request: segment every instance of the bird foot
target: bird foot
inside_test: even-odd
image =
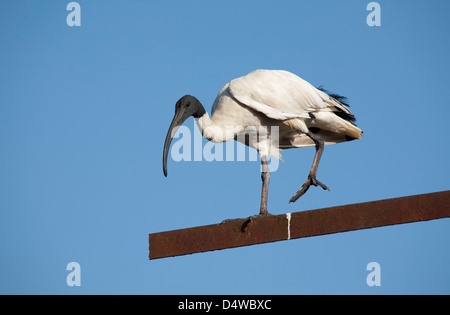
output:
[[[265,217],[272,216],[272,214],[266,211],[266,212],[261,213],[257,215],[255,215],[248,217],[247,221],[249,222],[247,223],[253,223],[255,219]]]
[[[264,212],[259,213],[261,214],[251,216],[247,218],[247,219],[243,224],[241,227],[241,232],[245,232],[245,228],[251,223],[253,223],[255,219],[260,218],[271,216],[273,215],[266,211]]]
[[[291,203],[297,201],[302,195],[306,193],[306,192],[310,187],[311,185],[315,186],[319,186],[326,190],[330,191],[330,189],[325,185],[316,179],[315,176],[313,176],[309,175],[308,178],[302,186],[297,192],[290,200],[289,202]]]
[[[261,214],[251,216],[246,219],[246,220],[242,218],[232,219],[223,220],[221,224],[229,223],[235,221],[241,220],[245,220],[242,225],[240,230],[241,230],[242,233],[244,233],[246,228],[249,224],[254,222],[255,219],[265,217],[272,216],[273,215],[267,212],[263,213],[259,213]]]
[[[259,213],[261,214],[251,216],[247,218],[243,218],[227,219],[222,221],[221,224],[229,223],[231,222],[243,220],[247,220],[243,223],[246,224],[247,224],[251,222],[253,223],[255,219],[263,217],[272,216],[272,214],[271,214],[267,212],[263,213]]]

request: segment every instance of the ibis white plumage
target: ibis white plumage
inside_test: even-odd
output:
[[[177,129],[188,117],[193,116],[203,136],[207,139],[214,142],[223,142],[234,139],[258,150],[261,159],[263,184],[261,198],[260,215],[268,215],[267,206],[269,176],[268,161],[269,155],[281,158],[280,150],[284,149],[316,146],[316,152],[310,172],[306,181],[289,202],[294,202],[308,190],[311,185],[319,186],[326,190],[330,190],[327,186],[316,179],[317,170],[323,150],[325,145],[358,139],[362,138],[362,131],[355,124],[355,117],[349,109],[344,97],[334,94],[328,94],[322,88],[316,88],[306,81],[288,71],[276,70],[256,70],[249,74],[231,81],[224,86],[217,96],[213,105],[210,117],[198,99],[189,95],[183,96],[176,104],[175,115],[168,131],[164,145],[163,162],[164,175],[167,176],[167,157],[171,141]],[[240,137],[241,133],[246,133],[248,137]],[[277,130],[276,134],[271,130]]]

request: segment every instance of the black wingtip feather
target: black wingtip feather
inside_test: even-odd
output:
[[[356,119],[354,115],[347,113],[338,108],[337,107],[338,111],[334,112],[334,114],[345,120],[346,120],[355,125]]]
[[[331,93],[322,86],[320,86],[316,88],[323,92],[327,94],[331,97],[333,98],[344,105],[348,107],[350,107],[347,97],[337,94]]]
[[[347,107],[350,107],[347,97],[337,94],[331,93],[325,89],[324,90],[323,86],[320,86],[316,88],[325,93],[336,100],[340,103]],[[345,112],[341,109],[337,107],[336,108],[337,112],[336,110],[334,113],[341,118],[350,122],[354,124],[356,120],[355,116],[346,112]]]

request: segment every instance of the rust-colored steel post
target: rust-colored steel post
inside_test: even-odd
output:
[[[446,218],[450,218],[450,191],[441,192],[390,199],[299,212],[258,218],[251,222],[245,219],[224,223],[150,234],[149,239],[149,259],[155,259],[223,249],[314,236],[392,225]]]

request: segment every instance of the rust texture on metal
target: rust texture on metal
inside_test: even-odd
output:
[[[245,219],[224,223],[150,234],[149,239],[149,258],[153,259],[177,256],[196,253],[286,240],[307,237],[364,229],[407,223],[446,218],[450,218],[450,191],[440,192],[390,199],[298,212],[290,214],[275,215],[267,217],[255,218],[252,223]]]

